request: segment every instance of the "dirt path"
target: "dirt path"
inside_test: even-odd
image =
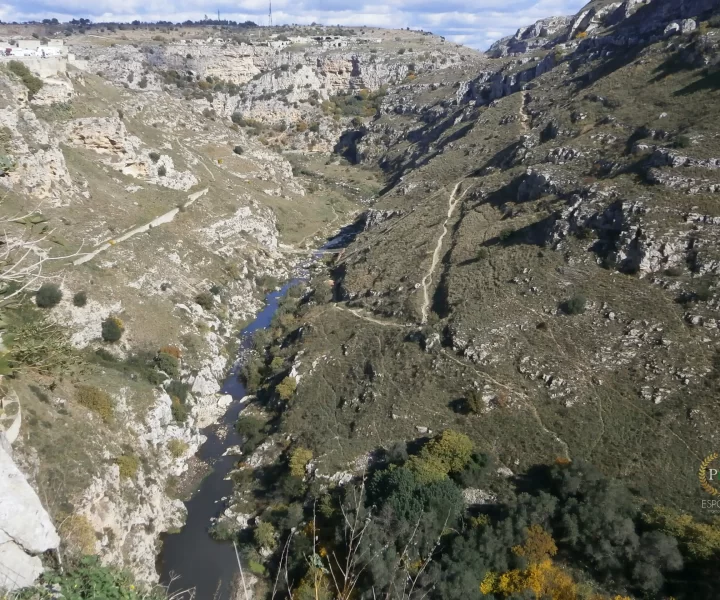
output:
[[[462,196],[457,194],[462,182],[461,180],[454,187],[449,197],[447,217],[443,223],[443,230],[436,244],[430,268],[421,283],[423,290],[424,299],[421,309],[421,324],[427,323],[430,303],[430,296],[429,292],[432,281],[433,274],[439,261],[442,248],[443,242],[448,230],[447,225],[456,207],[459,200]]]
[[[405,328],[409,327],[412,325],[398,323],[391,321],[385,321],[373,318],[364,314],[357,309],[351,309],[337,304],[333,304],[335,309],[350,313],[356,317],[372,323],[378,325],[386,327]]]
[[[555,432],[546,427],[536,408],[529,397],[523,392],[515,387],[506,385],[493,378],[487,374],[481,372],[453,356],[447,351],[443,349],[442,352],[446,357],[460,366],[472,370],[476,375],[485,380],[491,382],[521,399],[526,408],[531,412],[541,430],[554,439],[563,449],[563,457],[570,460],[570,453],[568,444]]]
[[[523,92],[522,97],[519,113],[520,121],[522,126],[525,131],[530,131],[529,123],[530,119],[527,112],[527,106],[529,103],[531,98],[529,92]]]
[[[180,211],[186,209],[190,206],[199,198],[205,195],[208,191],[207,188],[199,192],[190,195],[187,202],[180,206],[175,208],[145,224],[132,229],[117,238],[109,240],[103,243],[94,250],[77,258],[73,263],[75,266],[83,264],[93,259],[99,254],[112,247],[131,238],[139,233],[143,233],[159,225],[172,222]]]

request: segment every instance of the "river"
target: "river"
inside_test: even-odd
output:
[[[158,559],[158,568],[163,586],[170,584],[169,595],[184,590],[195,590],[174,597],[174,600],[185,600],[192,598],[199,600],[228,600],[231,596],[233,580],[238,570],[234,548],[231,542],[221,542],[213,539],[208,532],[211,520],[224,510],[226,504],[221,500],[232,495],[233,483],[226,478],[239,458],[233,455],[223,456],[227,448],[241,444],[241,439],[235,428],[235,424],[242,409],[240,399],[248,394],[234,369],[225,381],[221,393],[232,395],[234,400],[220,422],[203,430],[208,439],[199,450],[197,456],[209,464],[212,470],[186,505],[187,511],[186,523],[179,533],[163,535],[163,550]],[[253,333],[269,326],[276,311],[280,300],[291,287],[307,279],[302,276],[288,282],[279,290],[272,292],[266,296],[266,304],[252,323],[240,332],[240,353],[252,346]],[[345,246],[352,240],[357,231],[351,226],[345,228],[312,256],[316,260],[327,251]],[[220,430],[228,433],[222,437],[217,434]]]

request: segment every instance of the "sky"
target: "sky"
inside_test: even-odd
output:
[[[273,21],[276,25],[285,23],[308,24],[314,22],[327,25],[369,26],[420,29],[445,36],[448,40],[485,50],[493,41],[514,33],[519,27],[550,16],[575,14],[589,0],[272,0]],[[215,17],[219,9],[221,18],[239,21],[250,20],[265,26],[268,21],[268,0],[0,0],[0,21],[7,22],[57,18],[61,21],[84,17],[94,21],[146,21],[167,20],[176,22],[191,19],[201,19],[205,15]]]

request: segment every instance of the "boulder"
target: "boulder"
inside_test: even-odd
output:
[[[60,539],[48,513],[42,505],[39,498],[4,447],[0,445],[0,588],[15,589],[29,585],[42,571],[41,559],[31,556],[59,547]]]

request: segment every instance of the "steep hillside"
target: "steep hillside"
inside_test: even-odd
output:
[[[370,120],[388,85],[465,60],[479,62],[480,54],[415,32],[327,30],[323,27],[287,30],[296,43],[277,32],[257,29],[219,32],[214,28],[169,28],[166,36],[124,26],[64,36],[64,42],[77,61],[60,61],[62,70],[48,74],[41,59],[6,58],[0,67],[0,132],[2,139],[2,216],[7,235],[7,263],[20,266],[3,274],[4,384],[3,429],[7,428],[15,459],[29,477],[58,527],[67,551],[99,554],[106,562],[129,567],[141,580],[154,581],[160,533],[182,526],[185,509],[179,499],[204,470],[192,457],[205,438],[199,430],[215,422],[233,400],[220,389],[236,353],[238,332],[262,306],[265,294],[292,276],[325,237],[353,219],[384,185],[380,171],[355,168],[328,153],[345,127]],[[12,563],[7,583],[17,586],[38,574],[41,562],[36,558]],[[11,43],[39,34],[34,27],[2,26]],[[39,80],[27,67],[41,68]]]
[[[140,581],[155,581],[159,535],[182,527],[185,498],[207,470],[194,456],[205,438],[201,430],[235,406],[240,444],[221,448],[235,493],[211,499],[209,527],[231,569],[207,589],[241,598],[409,598],[708,599],[718,597],[710,581],[720,554],[720,526],[708,504],[719,492],[713,477],[718,441],[720,210],[720,16],[716,0],[595,0],[574,16],[551,17],[525,27],[481,54],[422,32],[312,27],[262,28],[120,27],[68,33],[65,41],[86,68],[44,78],[41,90],[9,64],[0,74],[3,205],[13,258],[30,246],[30,273],[5,285],[4,421],[16,440],[11,451],[59,529],[62,556],[98,555],[104,563],[128,567]],[[304,265],[311,275],[290,287],[267,327],[256,330],[236,367],[243,388],[231,380],[234,398],[220,391],[237,351],[237,334],[263,304],[264,293],[297,276]],[[188,544],[179,581],[165,577],[171,593],[211,571],[205,544]],[[9,536],[33,580],[43,568],[19,533]],[[326,253],[311,263],[311,252],[352,221]]]
[[[491,520],[517,503],[516,493],[547,465],[560,464],[549,478],[578,477],[563,472],[563,465],[593,464],[612,484],[631,489],[634,506],[660,505],[707,520],[710,495],[699,486],[698,471],[717,446],[718,308],[718,127],[718,70],[720,34],[716,2],[658,2],[592,3],[575,17],[542,21],[495,45],[481,68],[463,65],[426,73],[387,91],[375,120],[345,132],[335,150],[355,163],[382,167],[389,181],[372,210],[362,217],[363,231],[315,277],[310,291],[259,347],[259,362],[249,367],[246,382],[262,381],[265,365],[286,364],[257,386],[261,431],[274,432],[275,446],[266,441],[247,461],[260,479],[252,486],[240,471],[236,512],[256,514],[282,530],[288,522],[273,512],[273,502],[305,502],[331,502],[315,488],[375,472],[367,481],[372,487],[385,469],[406,468],[422,481],[427,475],[436,434],[449,430],[464,434],[495,469],[474,484],[455,476],[469,504]],[[412,538],[413,519],[400,520],[392,485],[412,485],[406,481],[368,489],[368,505],[378,508],[374,545],[382,559],[357,559],[373,574],[360,576],[363,598],[398,584],[378,564],[394,560],[381,549],[414,547],[410,557],[423,569],[394,572],[435,598],[506,596],[491,580],[479,588],[487,569],[508,570],[495,551],[459,584],[460,544],[475,548],[466,531],[456,539]],[[632,551],[614,567],[597,565],[595,590],[642,597],[713,597],[692,554],[683,555],[689,569],[665,585],[658,565],[654,584],[645,579]],[[599,558],[570,553],[568,523],[534,515],[530,520],[553,530],[570,568],[585,568]],[[256,466],[277,458],[307,484],[267,486]],[[658,520],[629,511],[638,521],[638,535]],[[598,529],[586,549],[605,544]],[[426,506],[423,519],[445,518]],[[343,531],[342,520],[323,524]],[[378,509],[395,506],[392,518]],[[699,585],[682,589],[689,576]],[[559,494],[558,508],[569,499]]]

